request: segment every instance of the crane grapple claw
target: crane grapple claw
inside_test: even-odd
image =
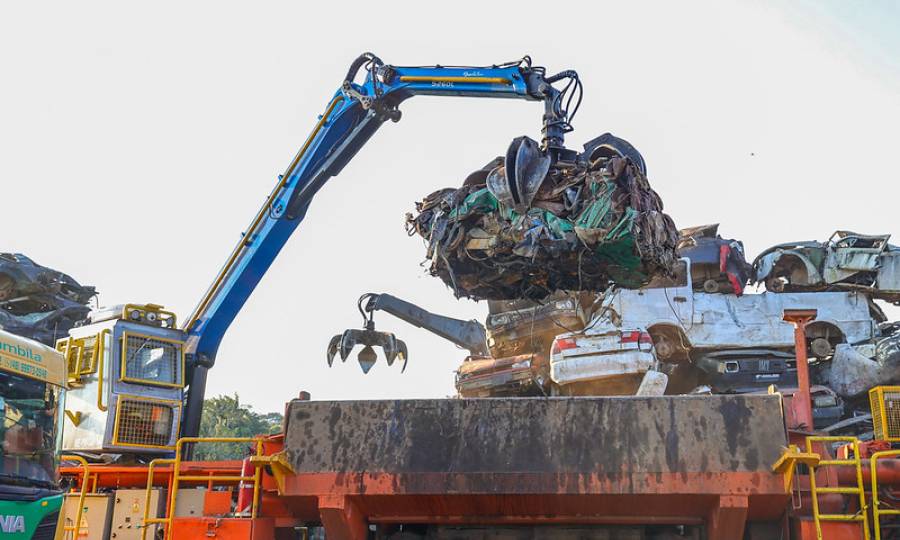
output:
[[[526,136],[515,138],[508,148],[505,156],[503,169],[495,169],[486,176],[486,184],[488,189],[501,204],[520,213],[526,212],[530,206],[541,185],[547,176],[551,163],[550,156],[540,150],[540,144]]]
[[[331,367],[340,345],[343,335],[339,334],[334,336],[330,341],[327,350],[326,355],[326,359],[329,367]]]
[[[390,367],[399,357],[403,362],[401,372],[405,371],[408,355],[406,345],[402,340],[398,340],[392,333],[378,331],[371,329],[348,329],[341,334],[335,335],[329,343],[326,356],[330,368],[333,364],[335,356],[339,353],[342,361],[346,361],[354,347],[360,344],[363,348],[357,357],[364,372],[368,373],[376,359],[373,347],[381,347],[384,352],[385,358]]]
[[[513,176],[510,180],[515,182],[519,203],[515,208],[517,212],[523,213],[529,209],[534,198],[545,179],[551,164],[550,156],[541,151],[539,143],[525,136],[516,139],[508,151],[506,159],[507,173],[513,172]],[[509,161],[514,151],[514,165]]]

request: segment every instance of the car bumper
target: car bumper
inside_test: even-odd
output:
[[[607,379],[624,376],[630,376],[645,373],[650,369],[655,360],[651,351],[629,350],[613,353],[555,358],[551,360],[551,379],[556,383],[562,385],[573,383]]]

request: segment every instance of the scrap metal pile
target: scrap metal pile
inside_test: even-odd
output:
[[[97,294],[93,287],[83,286],[66,274],[41,266],[22,254],[0,253],[0,329],[53,346],[56,340],[67,336],[70,329],[85,320],[90,310],[86,304]]]
[[[657,275],[671,275],[676,260],[677,230],[671,218],[663,212],[663,202],[648,183],[641,156],[625,143],[633,152],[598,152],[596,145],[573,161],[551,164],[532,140],[525,137],[515,140],[505,158],[499,157],[469,176],[459,189],[447,188],[432,193],[416,205],[416,215],[407,214],[407,232],[425,237],[431,274],[439,277],[460,297],[495,300],[544,298],[556,290],[603,291],[614,284],[626,288],[638,288]]]

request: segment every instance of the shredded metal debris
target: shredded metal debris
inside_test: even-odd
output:
[[[425,237],[431,274],[439,277],[459,296],[478,300],[543,299],[557,290],[604,291],[613,284],[627,288],[638,288],[657,275],[671,275],[676,259],[677,230],[671,218],[663,212],[663,203],[646,179],[641,162],[626,155],[581,156],[574,162],[561,162],[551,166],[536,156],[528,157],[529,141],[516,140],[511,148],[519,148],[517,154],[499,157],[469,176],[459,189],[448,188],[434,192],[416,205],[416,214],[407,214],[407,232]]]
[[[67,336],[69,330],[86,319],[90,309],[87,305],[91,298],[97,294],[94,287],[83,286],[66,274],[41,266],[22,254],[0,253],[0,329],[53,346],[56,340]]]

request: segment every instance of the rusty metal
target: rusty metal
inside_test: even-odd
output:
[[[784,320],[793,324],[795,328],[795,351],[797,362],[797,371],[798,389],[791,403],[795,409],[797,425],[789,426],[790,428],[812,430],[814,425],[810,389],[809,368],[807,354],[806,325],[817,318],[817,310],[786,309],[783,316]]]
[[[767,289],[774,292],[792,291],[859,290],[873,297],[900,305],[900,247],[888,243],[891,235],[867,235],[838,230],[825,242],[812,241],[792,242],[773,246],[757,256],[753,263],[756,273],[756,281],[765,283]]]
[[[531,140],[522,136],[512,143],[503,161],[485,174],[485,167],[468,176],[460,189],[439,189],[416,204],[416,214],[407,214],[407,230],[428,240],[427,258],[431,260],[430,273],[442,279],[458,296],[495,300],[524,298],[543,299],[557,290],[605,291],[612,283],[633,288],[642,286],[655,276],[672,275],[678,234],[670,217],[662,212],[662,201],[650,186],[640,164],[630,156],[640,157],[636,151],[596,155],[587,150],[572,160],[551,164]]]
[[[707,524],[711,539],[740,538],[747,520],[779,520],[789,501],[780,477],[768,470],[786,443],[778,396],[680,396],[653,398],[541,398],[338,402],[292,401],[287,410],[284,446],[285,458],[295,472],[284,478],[282,500],[313,503],[299,519],[322,520],[326,528],[356,539],[372,523],[458,523]]]

